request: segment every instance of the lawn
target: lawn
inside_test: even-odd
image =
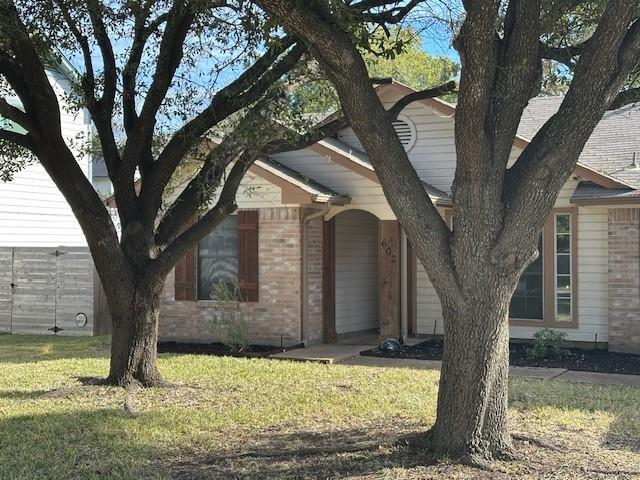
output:
[[[424,454],[412,448],[411,437],[428,429],[434,420],[439,372],[388,368],[373,368],[185,355],[160,355],[160,370],[174,387],[127,392],[119,388],[82,386],[76,377],[104,375],[107,369],[108,338],[75,339],[0,335],[0,479],[172,479],[247,478],[256,479],[377,478],[386,479],[529,478],[579,479],[588,478],[640,478],[640,446],[640,389],[525,379],[511,380],[511,430],[543,441],[544,445],[518,440],[519,460],[497,464],[497,472],[482,472],[441,461],[432,465]],[[125,399],[132,412],[124,410]]]

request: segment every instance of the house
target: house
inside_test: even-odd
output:
[[[182,341],[212,341],[208,322],[215,308],[210,296],[212,284],[221,281],[243,284],[243,308],[248,313],[251,342],[279,344],[334,342],[353,332],[377,331],[382,336],[432,335],[444,333],[440,301],[386,200],[377,177],[352,129],[346,129],[300,151],[286,152],[255,163],[238,193],[239,209],[179,262],[166,284],[160,316],[160,339]],[[546,326],[564,331],[571,341],[607,345],[610,350],[640,352],[640,169],[635,151],[640,150],[640,105],[631,105],[606,114],[588,142],[573,175],[563,187],[541,235],[542,256],[524,272],[511,302],[511,338],[527,339]],[[456,162],[454,139],[454,107],[436,98],[413,103],[404,109],[394,126],[429,195],[445,219],[451,223],[451,188]],[[533,98],[524,114],[512,152],[514,160],[545,120],[557,110],[562,98]],[[377,88],[381,99],[388,107],[411,89],[396,82]]]
[[[93,263],[82,231],[65,199],[39,162],[32,162],[16,173],[11,181],[0,183],[0,332],[33,333],[90,334],[93,330]],[[76,71],[64,60],[47,71],[50,81],[58,95],[64,137],[72,148],[80,148],[80,142],[90,136],[90,121],[87,111],[73,113],[65,106]],[[77,157],[83,172],[90,178],[90,156],[79,153]],[[20,128],[7,121],[0,119],[4,128]],[[17,97],[8,101],[20,107]]]

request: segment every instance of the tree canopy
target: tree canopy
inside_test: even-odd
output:
[[[421,90],[443,84],[456,78],[459,71],[459,65],[452,59],[442,56],[432,56],[424,50],[420,34],[410,27],[396,27],[386,32],[381,29],[373,30],[366,48],[360,48],[371,78],[391,78],[412,88]],[[313,113],[334,111],[339,108],[339,100],[334,88],[322,72],[321,68],[314,63],[308,72],[307,81],[296,88],[293,97],[305,113]],[[451,94],[443,98],[450,100],[454,100]]]

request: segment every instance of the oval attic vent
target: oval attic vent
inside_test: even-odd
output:
[[[400,140],[406,151],[409,151],[413,146],[415,142],[416,138],[416,131],[415,127],[413,123],[410,119],[404,116],[400,115],[397,120],[393,122],[393,126]]]

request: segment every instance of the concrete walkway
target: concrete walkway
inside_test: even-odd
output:
[[[509,371],[510,376],[515,377],[534,378],[541,379],[594,384],[634,386],[640,388],[640,375],[630,375],[577,371],[573,371],[562,368],[527,367],[510,366]],[[423,370],[440,370],[442,361],[435,360],[398,359],[377,357],[356,356],[340,361],[341,365],[355,365],[375,367],[400,368],[411,368]]]
[[[372,348],[374,345],[363,345],[338,343],[313,346],[313,347],[297,349],[272,355],[271,358],[284,360],[317,362],[327,364],[338,364],[350,366],[360,366],[394,368],[409,368],[421,370],[440,370],[442,361],[436,360],[396,359],[379,357],[361,356],[359,352]],[[526,367],[510,366],[510,376],[595,384],[632,386],[640,388],[640,375],[629,375],[574,371],[561,368]]]

